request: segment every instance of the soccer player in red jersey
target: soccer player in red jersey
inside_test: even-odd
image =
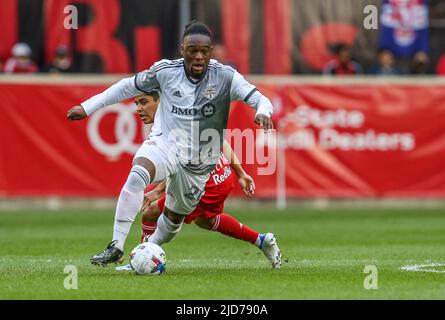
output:
[[[253,180],[244,170],[229,143],[225,141],[219,161],[214,170],[210,173],[210,177],[205,187],[205,192],[195,210],[186,217],[184,222],[188,224],[192,222],[205,230],[216,231],[228,236],[251,243],[261,249],[271,263],[273,268],[279,268],[281,264],[281,253],[276,242],[275,236],[271,233],[262,234],[246,226],[224,212],[224,202],[234,187],[234,176],[232,170],[236,174],[239,183],[246,196],[252,197],[255,190],[255,185]],[[151,191],[145,194],[142,210],[142,229],[141,242],[145,241],[156,230],[157,220],[163,211],[165,202],[165,190],[166,186],[164,181]],[[160,98],[157,92],[143,94],[136,97],[137,113],[143,122],[148,125],[152,124]],[[128,266],[116,268],[118,270],[128,270]]]

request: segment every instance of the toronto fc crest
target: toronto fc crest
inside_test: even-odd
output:
[[[210,100],[211,99],[216,95],[216,91],[214,86],[213,85],[209,85],[204,93],[204,96],[208,99]]]

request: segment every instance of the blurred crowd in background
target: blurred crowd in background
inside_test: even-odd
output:
[[[366,70],[352,57],[350,44],[340,43],[333,46],[332,51],[335,58],[326,64],[323,70],[323,75],[357,75],[364,74],[381,76],[404,75],[431,75],[435,74],[445,76],[445,53],[436,66],[432,65],[429,55],[425,52],[421,51],[417,52],[411,57],[407,59],[397,59],[393,52],[389,49],[383,48],[377,52],[374,66]],[[62,73],[72,73],[81,72],[73,68],[73,57],[68,47],[61,46],[56,49],[55,56],[51,64],[47,65],[37,65],[32,59],[32,52],[30,46],[25,43],[18,43],[12,48],[11,57],[4,62],[0,62],[0,71],[7,74],[20,73],[49,73],[53,74]],[[212,57],[223,63],[236,67],[234,63],[226,59],[224,53],[224,46],[221,44],[216,44]]]
[[[247,1],[191,0],[192,16],[196,17],[209,25],[214,32],[216,43],[212,57],[223,63],[231,65],[244,73],[261,74],[302,74],[349,75],[365,74],[382,76],[403,75],[445,75],[445,0],[379,0],[361,1],[343,0],[311,1],[289,0],[276,2],[267,0],[253,1],[243,14],[237,15]],[[105,45],[106,41],[100,40],[102,53],[98,55],[91,48],[95,47],[94,36],[83,38],[78,37],[76,32],[66,34],[62,45],[44,48],[48,35],[62,39],[63,31],[48,27],[44,33],[46,19],[37,17],[36,24],[26,24],[27,13],[38,13],[46,4],[45,0],[38,0],[20,8],[18,21],[21,36],[11,50],[4,44],[0,58],[0,72],[8,74],[19,73],[102,73],[137,72],[141,68],[148,68],[147,61],[141,64],[135,63],[135,55],[144,56],[145,51],[137,52],[140,41],[146,40],[145,48],[154,51],[148,53],[150,64],[160,58],[179,58],[179,50],[177,40],[180,35],[177,15],[181,12],[180,4],[175,0],[154,1],[150,9],[156,14],[150,15],[144,1],[122,2],[121,7],[116,7],[116,16],[121,15],[119,26],[113,34],[127,47],[130,59],[124,62],[116,51],[106,59],[119,60],[130,67],[111,68],[109,60],[105,64],[103,52],[112,50]],[[366,30],[363,26],[363,6],[370,3],[379,8],[379,30]],[[133,22],[155,27],[158,31],[146,31],[155,38],[133,38],[135,27]],[[86,16],[82,21],[94,18],[94,9],[99,16],[103,3],[91,1],[91,8],[78,16]],[[82,52],[74,50],[82,40],[94,42],[82,45],[91,49]],[[242,29],[237,29],[240,35],[230,33],[233,23],[247,26]],[[172,16],[171,23],[165,24],[164,16]],[[94,31],[90,28],[91,33],[103,31],[103,27]],[[272,38],[267,30],[275,30]],[[63,12],[61,7],[51,11]],[[237,41],[249,38],[244,44]],[[276,58],[270,51],[277,50]],[[33,29],[38,28],[34,36]],[[252,32],[258,29],[264,32]]]

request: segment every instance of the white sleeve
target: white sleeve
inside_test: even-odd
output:
[[[160,83],[159,81],[155,70],[156,64],[155,64],[149,69],[141,72],[137,74],[134,78],[134,84],[137,89],[142,92],[147,93],[154,91],[156,91],[160,92]]]
[[[94,112],[102,108],[116,103],[121,101],[141,94],[141,91],[138,90],[135,85],[135,76],[130,78],[126,78],[121,80],[107,89],[101,93],[81,103],[81,105],[85,111],[88,116]]]
[[[113,85],[101,93],[89,99],[81,104],[87,114],[88,115],[102,108],[141,94],[150,92],[154,90],[159,90],[160,86],[153,66],[148,70],[143,71],[130,78],[126,78]]]
[[[271,117],[273,111],[273,107],[269,99],[261,94],[256,87],[251,84],[239,73],[235,70],[233,77],[230,91],[231,101],[238,101],[242,100],[257,111],[256,114],[261,114],[266,116]]]

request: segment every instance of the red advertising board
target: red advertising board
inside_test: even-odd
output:
[[[290,197],[445,197],[445,84],[370,84],[302,83],[287,82],[279,84],[257,81],[258,88],[271,99],[277,110],[274,119],[277,130],[267,136],[260,130],[255,130],[255,140],[246,139],[241,149],[234,147],[249,173],[256,179],[256,197],[276,197],[278,187]],[[135,108],[130,101],[102,109],[82,122],[67,122],[66,111],[71,107],[106,88],[104,84],[20,84],[2,82],[0,86],[0,196],[89,196],[93,197],[116,196],[127,176],[133,155],[144,138],[144,128],[134,113]],[[232,107],[228,128],[244,132],[248,129],[259,129],[253,122],[254,110],[235,102]]]

